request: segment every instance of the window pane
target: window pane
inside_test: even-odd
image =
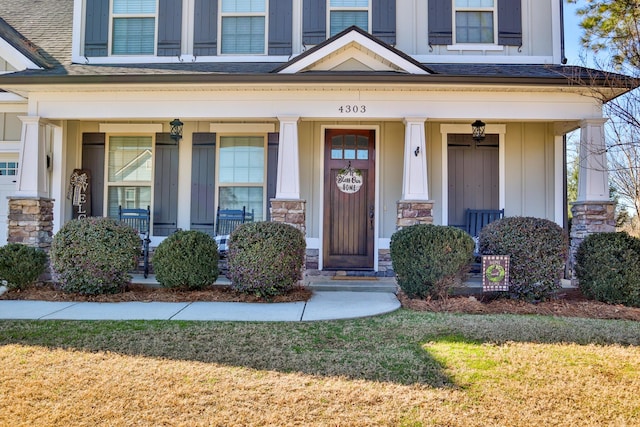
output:
[[[494,5],[494,0],[456,0],[456,7],[470,7],[474,8],[485,7],[493,7]]]
[[[244,206],[247,213],[254,212],[254,221],[263,221],[263,187],[220,187],[219,192],[219,203],[220,209],[236,209],[241,210]]]
[[[151,181],[152,175],[152,137],[144,137],[112,136],[109,140],[108,167],[108,178],[109,182],[128,182]]]
[[[220,144],[220,160],[219,183],[264,183],[264,137],[221,137]]]
[[[113,24],[113,32],[112,53],[117,55],[148,54],[154,54],[155,38],[155,18],[115,18]]]
[[[265,0],[222,0],[222,13],[234,13],[265,12]]]
[[[493,12],[456,12],[456,43],[494,43],[493,18]]]
[[[222,17],[222,39],[221,52],[225,54],[265,54],[265,17]]]
[[[151,205],[151,187],[149,186],[138,187],[114,186],[108,187],[107,216],[115,218],[118,218],[118,207],[145,209]]]
[[[330,6],[333,7],[368,7],[369,5],[369,0],[331,0],[330,2]]]
[[[156,0],[113,0],[113,14],[139,14],[143,13],[154,14],[156,10]]]
[[[330,35],[333,36],[343,30],[353,25],[357,26],[366,31],[368,31],[368,12],[364,11],[332,11],[331,14]]]

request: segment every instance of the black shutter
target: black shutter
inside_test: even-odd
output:
[[[378,38],[387,44],[394,45],[396,44],[396,0],[373,0],[372,5],[372,35]]]
[[[428,38],[429,45],[447,45],[452,44],[453,40],[452,35],[452,23],[453,19],[452,14],[452,0],[429,0],[428,9]]]
[[[194,36],[194,55],[199,56],[210,56],[217,55],[217,18],[218,0],[195,0],[195,7]]]
[[[167,236],[176,231],[177,227],[178,187],[179,156],[178,143],[170,137],[170,133],[156,133],[154,176],[153,235],[160,236]]]
[[[269,32],[268,55],[290,55],[292,52],[292,0],[270,0],[269,5]]]
[[[522,21],[521,0],[498,0],[498,45],[518,46],[522,46]]]
[[[89,57],[101,57],[108,56],[108,38],[109,16],[109,0],[86,0],[84,56]]]
[[[276,194],[277,178],[278,153],[279,145],[279,133],[268,133],[267,167],[267,188],[266,193],[268,206],[270,206],[270,201],[275,198]],[[267,221],[270,221],[270,208],[267,211]]]
[[[182,0],[160,0],[159,4],[158,25],[158,37],[157,56],[178,56],[181,54],[182,16]]]
[[[323,42],[326,38],[326,0],[303,0],[303,43],[306,45],[315,45]]]
[[[105,150],[105,144],[106,138],[105,133],[82,133],[82,169],[90,170],[90,182],[91,212],[87,212],[88,216],[103,216],[104,180]]]
[[[215,232],[214,228],[215,216],[214,202],[215,196],[215,177],[216,133],[194,133],[192,147],[192,173],[191,196],[191,214],[190,229],[202,231],[214,236]]]

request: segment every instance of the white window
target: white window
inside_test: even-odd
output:
[[[157,0],[113,0],[112,5],[111,14],[112,18],[111,23],[111,55],[155,55],[156,38]]]
[[[267,0],[221,0],[220,12],[220,39],[221,37],[220,50],[221,54],[266,54],[266,22]]]
[[[262,136],[221,136],[219,147],[218,204],[221,209],[241,209],[245,208],[247,213],[253,212],[255,221],[260,221],[264,219],[263,210],[265,193],[265,182],[266,160],[265,151],[266,138]]]
[[[153,142],[153,138],[149,136],[110,136],[108,140],[107,177],[107,216],[117,218],[119,205],[125,208],[145,208],[151,205]]]
[[[329,0],[329,21],[330,37],[335,35],[347,28],[355,25],[366,31],[369,31],[370,11],[370,0]]]
[[[495,43],[495,30],[497,26],[495,20],[497,15],[496,10],[496,0],[455,0],[455,43],[472,43],[491,44]]]

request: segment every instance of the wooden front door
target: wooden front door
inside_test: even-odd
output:
[[[324,203],[323,244],[323,267],[327,269],[344,269],[348,270],[365,269],[374,269],[375,192],[375,132],[371,130],[330,129],[325,131]]]

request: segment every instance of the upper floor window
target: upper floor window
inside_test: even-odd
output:
[[[370,4],[369,0],[329,0],[330,36],[334,36],[343,30],[351,26],[357,26],[369,32],[369,18]]]
[[[157,7],[157,0],[113,0],[112,4],[111,51],[112,55],[153,55],[155,51]]]
[[[265,54],[266,38],[266,24],[267,0],[222,0],[220,17],[221,21],[221,41],[220,52],[223,54]]]
[[[455,33],[456,43],[475,43],[494,44],[494,29],[496,26],[494,22],[495,16],[495,0],[455,0]]]

